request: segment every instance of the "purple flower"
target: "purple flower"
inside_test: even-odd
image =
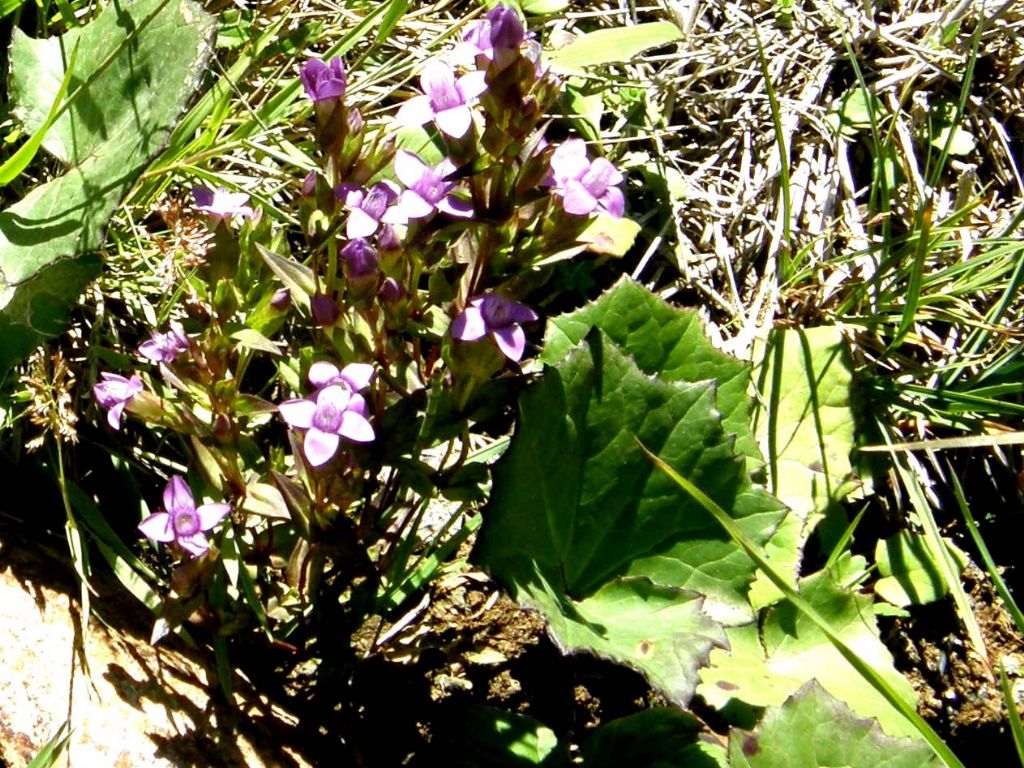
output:
[[[284,311],[288,309],[291,304],[290,290],[287,288],[279,288],[272,296],[269,302],[270,306],[279,311]]]
[[[477,341],[490,333],[503,355],[516,363],[521,359],[525,348],[525,334],[519,323],[534,321],[539,318],[534,311],[522,304],[505,298],[497,294],[489,294],[470,299],[466,308],[454,321],[451,328],[453,338],[463,341]]]
[[[518,54],[526,36],[525,29],[517,11],[499,3],[488,12],[485,19],[475,22],[468,27],[461,44],[457,46],[457,54],[461,58],[468,55],[474,59],[479,56],[495,63],[498,72],[509,66]]]
[[[378,271],[378,253],[365,239],[360,237],[349,241],[341,250],[339,254],[345,265],[349,280],[359,278],[374,274]]]
[[[142,356],[156,363],[172,363],[182,353],[189,349],[189,341],[181,324],[176,321],[172,321],[168,332],[161,334],[153,333],[149,340],[140,345],[139,352]]]
[[[317,59],[309,59],[301,69],[300,78],[308,97],[315,103],[343,98],[346,88],[346,75],[343,60],[339,57],[335,57],[327,63]]]
[[[139,392],[143,389],[143,383],[137,375],[133,374],[130,379],[116,374],[106,373],[100,373],[102,380],[93,386],[93,396],[101,407],[109,409],[107,416],[108,424],[115,430],[119,429],[122,413],[127,403]]]
[[[555,149],[550,159],[551,175],[549,182],[554,187],[553,192],[562,198],[564,211],[577,215],[587,215],[595,211],[602,211],[615,218],[621,218],[624,212],[624,199],[622,191],[616,186],[622,182],[624,175],[603,157],[590,161],[587,157],[586,145],[582,139],[570,139]]]
[[[456,79],[452,67],[438,60],[433,60],[425,65],[420,80],[424,95],[412,98],[402,105],[396,116],[399,123],[407,127],[420,126],[432,119],[442,132],[453,138],[462,138],[472,125],[472,113],[468,103],[486,90],[485,73],[481,71],[470,72]]]
[[[303,451],[311,466],[316,467],[324,465],[336,454],[342,437],[349,441],[363,443],[372,441],[376,436],[366,416],[366,405],[364,399],[342,382],[337,384],[331,384],[320,389],[309,399],[295,399],[282,402],[279,406],[279,411],[288,425],[293,428],[306,430],[303,442]]]
[[[221,189],[212,190],[203,186],[197,186],[191,191],[197,210],[207,213],[213,220],[218,221],[237,215],[251,218],[254,213],[253,209],[246,204],[249,200],[249,196],[244,193],[234,193]]]
[[[335,188],[334,194],[350,212],[346,225],[346,236],[350,238],[363,238],[371,236],[376,232],[387,209],[399,196],[400,188],[392,181],[383,181],[372,186],[368,191],[358,186],[344,183]]]
[[[388,277],[382,282],[378,291],[379,298],[384,302],[390,304],[394,303],[402,299],[405,294],[403,287],[394,278]]]
[[[449,158],[445,158],[434,168],[429,167],[416,155],[405,150],[400,150],[395,154],[394,165],[395,174],[407,188],[401,194],[396,204],[389,208],[382,218],[385,223],[404,224],[409,220],[427,217],[436,210],[458,218],[472,218],[472,207],[469,203],[449,194],[456,184],[445,179],[457,169]]]
[[[155,542],[168,543],[173,542],[191,555],[197,557],[202,555],[209,549],[209,543],[203,532],[212,529],[229,513],[231,506],[226,503],[203,504],[197,508],[192,494],[184,479],[179,476],[172,476],[163,493],[164,510],[148,516],[137,526],[143,535]]]

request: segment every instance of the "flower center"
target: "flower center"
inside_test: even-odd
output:
[[[194,512],[184,511],[173,515],[173,525],[176,533],[180,536],[190,536],[198,532],[200,528],[198,517]]]
[[[333,433],[337,433],[341,426],[343,410],[332,403],[327,402],[318,404],[314,413],[312,420],[312,426],[324,432]]]

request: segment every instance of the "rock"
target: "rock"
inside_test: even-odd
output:
[[[147,638],[152,619],[116,582],[107,583],[94,600],[94,615],[86,629],[81,626],[77,585],[68,569],[66,552],[57,549],[48,553],[30,542],[18,541],[8,526],[0,527],[0,672],[0,766],[26,766],[69,717],[71,722],[70,761],[77,768],[148,766],[310,766],[302,756],[296,720],[238,681],[232,707],[207,689],[211,678],[200,653],[192,653],[180,642],[180,648],[151,647]],[[73,654],[77,638],[84,638],[89,675],[84,672],[79,654]]]

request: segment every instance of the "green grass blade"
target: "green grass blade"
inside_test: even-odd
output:
[[[1002,578],[996,564],[989,551],[982,537],[967,503],[962,487],[954,472],[950,468],[950,477],[954,494],[968,530],[982,559],[988,574],[1007,611],[1011,616],[1020,632],[1024,634],[1024,616]]]
[[[65,720],[53,736],[28,765],[28,768],[51,768],[61,758],[69,743],[71,731],[64,732],[69,728],[69,721]]]
[[[6,186],[17,178],[37,154],[48,131],[63,111],[64,101],[73,76],[78,52],[78,46],[77,42],[71,54],[62,82],[47,117],[42,126],[0,166],[0,186]]]
[[[790,585],[784,576],[771,565],[763,551],[750,540],[732,518],[715,502],[688,479],[682,476],[640,443],[641,448],[656,466],[699,503],[723,528],[795,607],[816,625],[857,672],[912,724],[948,768],[964,768],[963,764],[939,736],[917,712],[913,706],[904,701],[881,675],[842,641],[825,618]]]
[[[1013,691],[1006,673],[1004,660],[1000,660],[999,676],[1012,735],[1020,763],[1024,767],[1024,727],[1014,698]]]

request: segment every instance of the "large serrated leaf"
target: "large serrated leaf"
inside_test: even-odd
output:
[[[717,390],[717,404],[725,431],[736,436],[736,450],[759,463],[760,455],[750,427],[750,400],[747,392],[750,380],[750,370],[748,365],[713,348],[708,341],[701,321],[696,312],[674,308],[626,276],[597,300],[574,312],[551,319],[547,326],[541,360],[554,366],[595,327],[599,327],[615,344],[632,357],[643,372],[666,381],[715,381]]]
[[[928,768],[942,764],[928,745],[920,741],[891,737],[882,733],[874,721],[857,717],[840,701],[832,697],[819,685],[812,681],[804,685],[778,709],[772,708],[768,710],[756,730],[751,733],[735,730],[730,733],[729,754],[731,768],[899,768]]]
[[[771,560],[795,581],[801,553],[808,538],[829,509],[856,489],[850,457],[854,444],[855,425],[851,405],[852,378],[842,335],[833,325],[809,329],[773,331],[760,353],[761,361],[757,374],[758,404],[754,411],[754,432],[768,465],[769,490],[790,508],[791,514],[776,533],[767,548]],[[781,593],[761,576],[752,589],[751,601],[756,609],[781,598]]]
[[[712,646],[721,643],[721,621],[740,622],[751,617],[744,593],[753,575],[753,564],[697,503],[679,494],[669,479],[657,471],[637,445],[637,439],[692,478],[735,517],[749,537],[763,543],[782,516],[778,502],[750,486],[743,459],[734,454],[731,437],[723,433],[712,382],[672,381],[648,375],[600,330],[595,330],[520,397],[520,419],[511,446],[495,469],[493,494],[485,513],[475,555],[524,602],[545,612],[556,641],[566,649],[587,649],[637,668],[676,701],[684,704],[692,692],[697,669]]]
[[[11,47],[10,91],[13,111],[31,133],[46,124],[65,77],[65,66],[76,46],[78,51],[63,112],[53,122],[43,140],[44,148],[68,166],[65,174],[34,189],[19,202],[0,213],[0,320],[9,334],[4,343],[14,350],[3,358],[16,358],[53,332],[52,327],[63,315],[26,317],[22,311],[32,302],[18,293],[67,296],[79,290],[56,265],[99,248],[109,218],[131,184],[165,142],[172,126],[195,88],[211,50],[214,20],[190,0],[139,0],[134,3],[111,4],[93,22],[54,38],[32,40],[16,29]]]
[[[884,699],[880,693],[851,666],[814,622],[787,601],[769,609],[759,634],[756,624],[727,630],[730,650],[712,652],[710,666],[702,671],[699,692],[712,706],[723,707],[732,697],[755,706],[778,706],[809,679],[814,678],[828,691],[843,700],[859,715],[877,718],[887,733],[899,736],[916,734],[912,725]],[[892,655],[881,641],[870,598],[842,588],[834,582],[832,574],[825,570],[800,580],[800,594],[822,615],[844,643],[882,675],[905,701],[914,702],[916,698],[911,685],[894,667]]]

